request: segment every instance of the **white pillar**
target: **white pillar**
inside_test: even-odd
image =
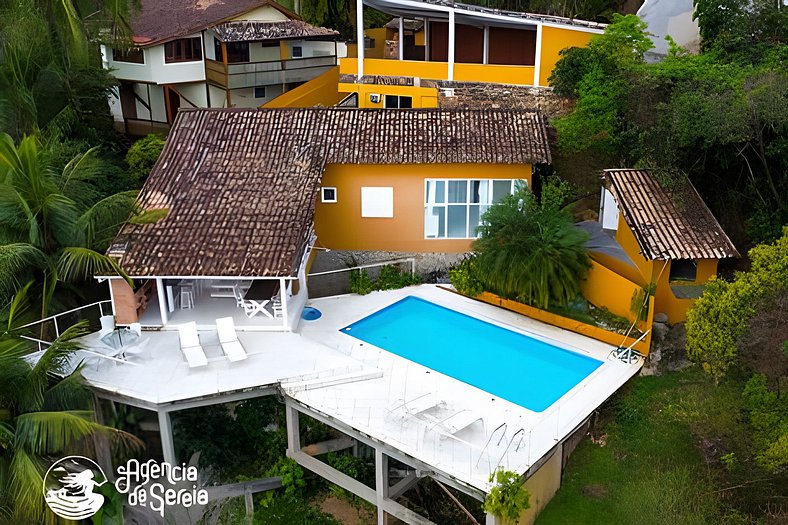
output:
[[[380,448],[375,448],[375,475],[376,487],[377,507],[378,525],[386,523],[385,513],[383,509],[383,500],[388,497],[388,457],[384,454]]]
[[[453,80],[454,78],[455,43],[455,13],[453,9],[449,11],[448,32],[448,80]]]
[[[164,461],[174,465],[176,461],[173,435],[171,419],[169,412],[163,411],[158,411],[159,428]]]
[[[288,296],[287,291],[287,286],[288,282],[283,278],[279,278],[280,290],[280,297],[281,305],[282,309],[283,327],[285,331],[290,331],[290,328],[288,320],[288,307],[287,300]]]
[[[484,26],[483,41],[483,64],[489,64],[489,36],[490,26]]]
[[[156,283],[159,306],[162,326],[166,326],[168,322],[168,318],[167,313],[168,307],[167,296],[164,289],[163,280],[160,278],[156,278]]]
[[[398,20],[398,60],[404,60],[404,19],[400,16]]]
[[[360,81],[364,74],[364,69],[363,65],[364,61],[364,51],[365,47],[364,36],[363,7],[363,0],[357,0],[356,4],[357,44],[357,77]]]
[[[429,22],[429,18],[424,18],[424,25],[425,47],[425,53],[424,60],[429,62],[430,58],[429,52],[430,48],[430,39]]]
[[[541,60],[542,38],[542,22],[537,22],[536,33],[535,57],[534,62],[534,77],[533,86],[540,86],[540,72]]]

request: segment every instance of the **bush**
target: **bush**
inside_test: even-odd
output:
[[[526,188],[506,197],[501,203],[491,206],[483,216],[479,231],[481,236],[473,243],[478,270],[477,275],[486,289],[504,297],[511,298],[544,309],[554,306],[566,305],[580,293],[580,285],[590,265],[585,243],[588,237],[586,233],[575,226],[570,212],[560,206],[569,192],[568,185],[555,179],[550,179],[544,184],[540,201]]]
[[[523,481],[517,473],[500,469],[490,475],[490,482],[496,482],[483,502],[483,509],[487,512],[501,518],[506,522],[516,523],[524,510],[530,508],[530,494],[523,485]]]
[[[449,277],[452,284],[458,292],[469,297],[476,297],[484,291],[483,285],[478,276],[477,265],[474,256],[464,258],[457,266],[449,270]]]
[[[388,290],[397,289],[412,285],[421,284],[422,280],[420,276],[400,271],[396,266],[388,265],[383,267],[377,280],[373,280],[365,269],[357,269],[351,270],[350,279],[350,288],[351,292],[361,295],[365,295],[373,291],[380,290]]]
[[[151,134],[137,141],[130,147],[126,155],[125,160],[129,168],[129,174],[139,183],[144,182],[150,172],[158,159],[165,145],[165,140],[157,135]]]

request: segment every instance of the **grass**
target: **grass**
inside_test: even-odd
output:
[[[740,391],[735,384],[716,386],[697,369],[693,368],[663,376],[636,378],[607,404],[602,412],[602,425],[594,432],[604,440],[604,447],[585,439],[571,457],[564,474],[562,487],[537,520],[538,525],[604,524],[696,524],[747,523],[746,515],[733,509],[731,495],[717,489],[726,482],[727,471],[720,457],[731,451],[746,446],[746,432],[740,422]]]

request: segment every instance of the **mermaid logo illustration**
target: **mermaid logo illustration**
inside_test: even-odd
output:
[[[62,518],[70,520],[81,520],[92,516],[97,513],[104,503],[104,496],[93,492],[95,487],[99,487],[106,483],[107,479],[100,467],[93,461],[81,456],[68,456],[57,461],[49,469],[44,477],[43,486],[43,491],[46,503],[53,513]]]

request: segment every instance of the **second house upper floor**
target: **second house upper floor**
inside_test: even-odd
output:
[[[123,50],[103,46],[103,63],[119,80],[163,85],[193,82],[204,82],[226,89],[250,88],[275,84],[299,83],[310,79],[320,72],[337,64],[337,56],[344,55],[344,44],[337,42],[338,32],[331,29],[312,26],[273,0],[239,0],[211,3],[206,6],[188,0],[143,0],[132,18],[133,44]]]

